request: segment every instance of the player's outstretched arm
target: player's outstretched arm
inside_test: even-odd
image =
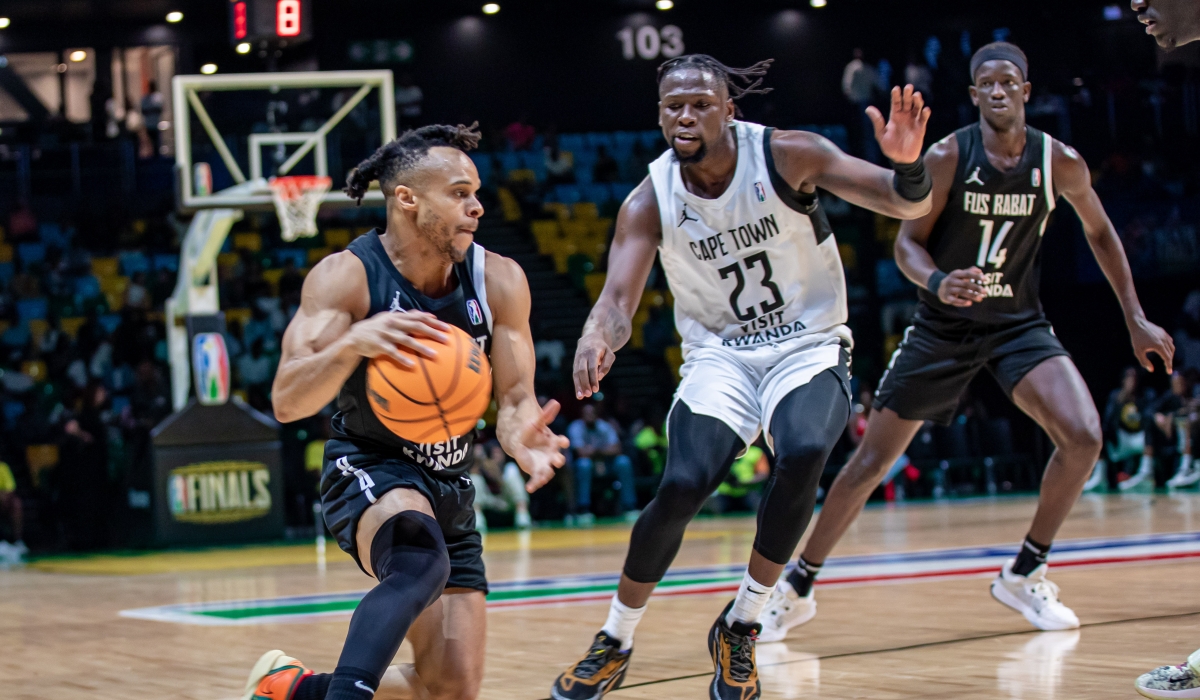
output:
[[[574,380],[578,398],[583,399],[599,391],[599,383],[611,368],[617,350],[629,340],[632,330],[632,319],[638,308],[662,235],[662,227],[652,181],[648,176],[628,197],[619,211],[613,242],[608,254],[607,277],[602,291],[586,322],[578,345],[573,367]]]
[[[917,219],[902,222],[894,250],[895,259],[899,268],[910,281],[937,294],[942,302],[951,306],[968,307],[985,298],[982,282],[983,273],[978,267],[949,271],[939,270],[927,248],[929,237],[938,219],[946,209],[957,167],[958,159],[957,139],[952,135],[931,146],[924,159],[932,180],[931,209],[929,213]]]
[[[281,422],[292,422],[314,415],[331,402],[362,359],[386,355],[407,366],[413,366],[413,360],[399,351],[400,346],[433,358],[437,351],[419,339],[426,338],[445,343],[449,326],[422,312],[382,313],[361,321],[369,312],[369,294],[365,270],[361,262],[353,253],[343,252],[323,259],[307,276],[303,285],[301,307],[284,333],[280,361],[272,387],[272,401],[276,418]]]
[[[897,166],[892,171],[848,155],[827,139],[807,132],[776,132],[772,139],[772,154],[780,174],[795,188],[809,193],[820,187],[855,205],[895,218],[907,220],[922,217],[930,211],[928,184],[920,161],[930,109],[924,105],[922,96],[909,85],[904,90],[893,88],[890,120],[885,122],[881,113],[874,107],[868,109],[883,153]]]
[[[535,352],[529,322],[531,303],[529,287],[523,271],[515,261],[488,252],[485,266],[488,301],[493,316],[493,332],[491,358],[495,393],[498,404],[497,437],[503,448],[530,477],[525,488],[532,493],[552,479],[556,470],[566,462],[562,450],[569,446],[569,439],[554,434],[548,427],[559,411],[559,403],[550,400],[544,408],[539,406],[534,388]]]
[[[1054,140],[1053,165],[1054,186],[1072,206],[1081,220],[1087,240],[1097,261],[1117,296],[1122,307],[1136,358],[1147,371],[1154,371],[1149,354],[1157,354],[1162,360],[1168,373],[1173,370],[1174,342],[1165,330],[1147,320],[1138,298],[1124,250],[1116,231],[1092,185],[1089,168],[1077,151],[1066,145]]]

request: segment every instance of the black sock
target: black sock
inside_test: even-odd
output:
[[[294,694],[292,700],[325,700],[333,675],[331,674],[313,674],[302,679],[298,685]]]
[[[425,609],[439,598],[444,589],[450,570],[449,558],[440,526],[432,517],[415,511],[406,511],[389,520],[381,526],[372,543],[370,562],[380,581],[361,601],[353,614],[345,643],[326,696],[328,700],[370,700],[412,624]]]
[[[804,597],[808,595],[823,564],[814,564],[806,561],[802,555],[798,560],[796,568],[788,574],[787,580],[799,596]]]
[[[1027,576],[1039,566],[1046,562],[1051,545],[1044,545],[1033,540],[1027,536],[1012,568],[1013,573],[1020,576]]]
[[[381,680],[366,670],[339,665],[336,671],[332,674],[327,693],[323,700],[372,700]]]

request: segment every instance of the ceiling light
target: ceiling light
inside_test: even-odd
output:
[[[822,8],[827,6],[827,0],[810,0],[811,7],[816,8]]]
[[[87,57],[87,52],[82,50],[74,50],[69,55],[69,60],[76,63],[84,61]]]
[[[0,29],[9,27],[11,23],[9,17],[0,17]]]
[[[236,45],[236,52],[240,54],[248,54],[252,48],[250,43],[243,42]]]
[[[492,15],[498,13],[501,9],[499,4],[495,3],[488,3],[482,6],[482,10],[484,14]]]
[[[200,73],[207,75],[211,75],[216,73],[218,69],[217,65],[212,63],[208,63],[200,66]]]
[[[183,20],[183,13],[179,11],[171,11],[166,16],[166,21],[170,23],[177,23]]]
[[[660,10],[665,11],[672,9],[674,6],[673,0],[657,0],[656,4],[656,8]]]

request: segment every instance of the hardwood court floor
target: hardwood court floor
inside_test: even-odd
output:
[[[826,573],[834,585],[818,587],[819,616],[782,643],[758,647],[765,698],[1136,698],[1131,681],[1153,665],[1180,662],[1200,644],[1200,536],[1167,534],[1200,531],[1200,495],[1194,495],[1087,497],[1078,504],[1060,536],[1062,562],[1051,574],[1085,625],[1078,632],[1038,633],[988,595],[990,561],[1020,542],[1036,503],[1031,497],[869,508],[843,543]],[[334,666],[346,628],[346,616],[214,626],[121,617],[122,610],[361,591],[371,582],[335,549],[324,572],[318,570],[311,545],[46,561],[0,575],[0,697],[5,700],[57,698],[121,699],[155,697],[219,700],[236,699],[250,664],[266,649],[282,648],[323,672]],[[594,602],[555,604],[553,594],[489,611],[487,673],[481,698],[544,699],[556,673],[582,653],[606,614],[608,592],[600,592]],[[656,596],[639,630],[629,677],[612,699],[704,698],[711,668],[704,645],[706,631],[730,593]],[[497,582],[553,576],[617,573],[625,553],[628,527],[582,531],[542,530],[530,534],[496,533],[488,539],[489,578]],[[725,588],[747,559],[753,536],[753,518],[701,520],[692,525],[676,565],[721,570]],[[1109,537],[1080,544],[1066,540]],[[406,644],[398,659],[411,658]]]

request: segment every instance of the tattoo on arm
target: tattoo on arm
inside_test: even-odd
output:
[[[615,305],[597,305],[590,314],[584,332],[598,332],[602,334],[609,346],[615,349],[621,347],[630,339],[632,330],[631,320]]]

